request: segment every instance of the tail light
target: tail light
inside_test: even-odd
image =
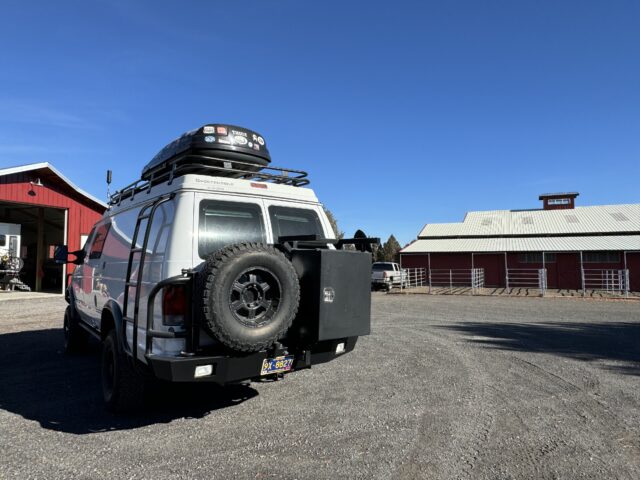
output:
[[[163,289],[162,300],[162,320],[164,325],[171,326],[181,325],[184,323],[187,307],[185,290],[184,286],[174,285],[169,285]]]

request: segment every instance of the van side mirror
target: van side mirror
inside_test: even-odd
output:
[[[55,247],[54,254],[54,259],[55,263],[59,264],[72,263],[78,265],[84,263],[85,254],[84,250],[80,250],[72,252],[68,252],[68,247],[65,245],[59,245]],[[76,258],[69,259],[70,254]]]

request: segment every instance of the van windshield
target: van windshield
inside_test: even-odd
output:
[[[204,259],[211,254],[227,245],[239,242],[266,242],[266,238],[263,218],[261,208],[259,204],[210,200],[204,200],[200,203],[198,243],[198,252],[200,257]]]

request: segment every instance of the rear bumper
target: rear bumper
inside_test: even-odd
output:
[[[230,356],[224,355],[212,356],[172,357],[153,355],[147,355],[147,362],[156,378],[172,382],[214,382],[222,385],[235,382],[260,378],[263,360],[282,354],[268,355],[267,351],[262,351],[241,356]],[[351,337],[342,339],[320,342],[309,349],[294,354],[294,361],[292,370],[288,373],[298,370],[309,368],[313,365],[328,362],[349,352],[354,349],[358,337]],[[212,374],[204,377],[194,378],[195,368],[204,365],[212,365]],[[336,349],[339,343],[345,343],[345,349],[343,353],[336,353]]]

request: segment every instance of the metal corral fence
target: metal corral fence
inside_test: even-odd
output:
[[[602,291],[612,295],[623,295],[627,298],[630,290],[629,275],[629,269],[582,269],[582,292],[584,297],[587,290]]]
[[[483,268],[465,269],[438,269],[416,268],[403,268],[405,281],[401,285],[400,289],[409,289],[422,287],[427,289],[428,293],[463,293],[480,294],[485,287],[485,273]],[[588,291],[597,292],[604,292],[612,296],[623,296],[628,297],[630,292],[629,269],[581,269],[582,286],[581,287],[582,295],[586,296]],[[548,273],[546,269],[507,268],[505,277],[506,293],[510,294],[516,289],[537,289],[541,296],[546,296],[548,289]]]
[[[406,280],[401,287],[407,289],[421,287],[428,287],[428,292],[448,290],[449,293],[453,293],[457,289],[464,289],[471,288],[471,293],[475,294],[478,289],[484,288],[484,269],[480,268],[470,269],[436,269],[414,268],[404,268],[405,276]]]
[[[410,288],[423,287],[428,286],[428,270],[425,268],[406,268],[402,270],[405,272],[405,281],[402,287],[405,288]]]
[[[509,294],[511,294],[514,288],[531,288],[539,290],[541,297],[545,295],[547,288],[547,269],[541,269],[513,268],[508,268],[506,271],[506,289]]]

